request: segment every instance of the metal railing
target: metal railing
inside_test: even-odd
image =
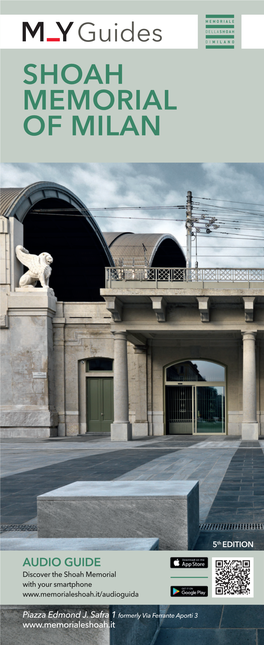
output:
[[[182,282],[228,282],[232,283],[237,282],[249,283],[250,282],[264,282],[264,269],[260,269],[220,268],[166,268],[144,267],[110,267],[106,269],[106,286],[111,286],[111,283],[136,281],[139,282]]]

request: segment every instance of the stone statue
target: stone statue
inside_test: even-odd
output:
[[[52,269],[49,265],[53,262],[52,256],[48,253],[44,252],[37,256],[32,254],[22,246],[18,245],[15,250],[18,260],[29,269],[19,280],[19,287],[25,287],[36,286],[37,282],[40,281],[42,287],[45,288],[49,287],[49,278],[51,274]]]

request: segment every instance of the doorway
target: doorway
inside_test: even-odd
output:
[[[87,432],[110,432],[111,428],[110,427],[113,422],[113,378],[105,377],[91,377],[86,379],[86,383],[87,393],[86,397],[87,405]]]
[[[166,405],[166,434],[224,434],[226,430],[225,423],[226,414],[225,409],[226,405],[225,394],[225,369],[222,365],[208,361],[194,360],[175,364],[167,368],[165,375]]]

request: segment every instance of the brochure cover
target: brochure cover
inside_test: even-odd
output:
[[[251,644],[264,642],[263,576],[264,482],[264,343],[264,280],[263,257],[264,170],[263,93],[264,7],[262,0],[75,0],[3,0],[1,11],[1,313],[1,441],[2,493],[1,535],[2,587],[2,643],[121,645]]]

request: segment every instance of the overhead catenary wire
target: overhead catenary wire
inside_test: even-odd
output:
[[[227,200],[220,198],[219,199],[215,198],[203,197],[193,196],[193,199],[200,199],[210,201],[219,201],[229,203],[237,203],[247,205],[261,206],[264,207],[264,204],[257,204],[249,202],[250,203],[244,202],[242,202],[234,200]]]
[[[224,206],[214,203],[216,202],[254,206],[259,209],[264,205],[250,202],[241,202],[233,200],[224,200],[215,198],[203,197],[193,197],[197,200],[199,199],[207,202],[205,207],[198,202],[193,202],[193,215],[194,231],[196,224],[199,229],[207,226],[206,220],[216,215],[217,223],[221,226],[221,230],[211,230],[211,235],[223,241],[243,239],[250,241],[262,242],[264,238],[261,234],[264,234],[264,211],[251,210]],[[95,218],[116,219],[140,221],[166,222],[185,223],[184,213],[182,218],[166,217],[156,217],[127,215],[110,215],[110,212],[131,211],[158,211],[183,210],[187,207],[181,204],[173,205],[164,205],[150,206],[114,206],[94,207],[90,206],[89,210]],[[45,209],[46,214],[63,214],[62,209]],[[208,238],[208,234],[203,230],[199,230],[199,236]],[[68,215],[76,209],[67,208]],[[35,213],[39,213],[44,211],[38,209],[34,209]],[[236,249],[245,248],[236,244]],[[259,234],[256,234],[256,221]],[[80,212],[88,212],[84,209],[80,209]],[[196,218],[203,221],[195,222]],[[234,218],[239,215],[239,219]]]
[[[179,223],[183,223],[185,221],[184,218],[179,219],[177,218],[168,218],[140,217],[116,215],[111,215],[111,218],[107,215],[99,215],[95,214],[94,217],[110,219],[125,219],[137,221],[145,220],[146,221],[153,221],[157,222],[170,221]],[[233,232],[234,228],[231,222],[236,223],[238,222],[230,220],[230,226],[228,226],[221,220],[217,220],[223,224],[225,228],[230,228]],[[214,235],[228,235],[228,233],[224,231],[213,231]],[[49,209],[50,214],[58,212],[61,212],[61,209]],[[112,207],[108,210],[122,210],[122,207]],[[246,237],[248,239],[263,239],[261,238],[254,238],[247,235],[243,237]],[[93,214],[93,207],[89,207],[92,214]],[[135,210],[142,207],[133,207],[133,210]],[[40,212],[34,209],[34,213]],[[48,209],[45,209],[45,213],[47,214]],[[243,236],[240,232],[238,235]],[[241,227],[237,227],[238,231]],[[105,206],[103,210],[106,210]],[[143,207],[146,209],[149,207]],[[204,235],[201,232],[200,235]],[[69,212],[69,209],[66,210]]]

